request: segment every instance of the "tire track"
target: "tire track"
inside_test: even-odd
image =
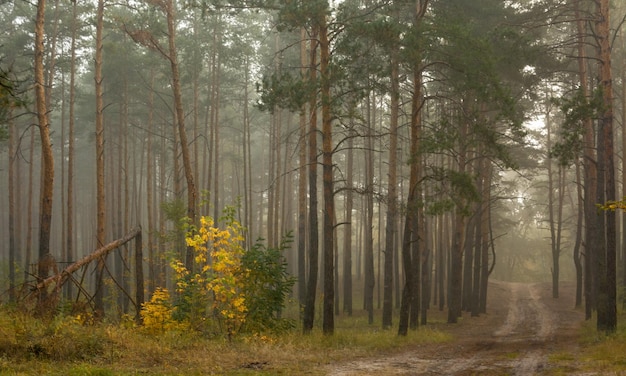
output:
[[[494,300],[490,300],[493,313],[476,318],[468,318],[461,324],[452,328],[453,333],[457,329],[461,336],[457,342],[404,353],[352,361],[334,365],[329,370],[328,375],[341,376],[364,375],[483,375],[500,375],[504,374],[525,376],[539,374],[549,368],[548,355],[554,349],[559,328],[565,323],[560,323],[559,317],[567,310],[548,298],[547,285],[501,282],[490,282],[490,294],[494,294]]]
[[[494,333],[499,342],[505,343],[532,341],[533,345],[531,348],[522,350],[519,356],[512,365],[514,375],[533,375],[547,366],[547,357],[543,349],[546,342],[555,335],[557,323],[554,315],[541,301],[541,297],[537,285],[519,284],[512,284],[511,299],[505,324]]]

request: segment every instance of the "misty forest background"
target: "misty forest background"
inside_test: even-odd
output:
[[[119,247],[107,257],[78,269],[63,289],[63,300],[77,302],[112,319],[130,311],[159,287],[175,288],[169,262],[174,256],[193,265],[193,256],[185,244],[181,219],[198,225],[200,216],[219,218],[228,206],[244,227],[246,250],[260,237],[269,248],[281,248],[289,273],[298,279],[290,296],[302,306],[303,331],[310,331],[321,313],[325,334],[334,331],[332,316],[367,310],[370,322],[382,315],[382,327],[403,326],[426,322],[428,309],[448,309],[448,322],[455,322],[463,311],[486,312],[487,280],[551,281],[557,298],[559,280],[578,281],[577,305],[585,305],[588,319],[597,309],[599,328],[613,330],[626,250],[626,222],[619,211],[601,210],[595,205],[620,198],[626,185],[623,161],[626,154],[626,49],[623,24],[626,7],[622,1],[597,0],[479,1],[452,0],[238,1],[152,0],[122,1],[13,0],[0,3],[1,128],[0,157],[0,277],[3,302],[25,302],[43,280],[141,225],[142,243],[140,268],[131,243]],[[142,292],[134,281],[137,269],[145,282]],[[293,241],[285,248],[279,247],[286,235]]]

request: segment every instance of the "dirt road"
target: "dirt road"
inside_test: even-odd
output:
[[[333,366],[327,374],[335,376],[374,375],[381,376],[390,375],[539,375],[550,370],[549,356],[567,354],[576,351],[577,346],[575,338],[579,326],[583,318],[582,312],[573,309],[573,285],[563,284],[561,288],[561,298],[553,299],[551,295],[551,286],[547,284],[528,284],[497,282],[489,283],[489,305],[488,314],[473,318],[466,313],[459,324],[440,326],[441,330],[450,331],[456,340],[448,344],[424,346],[401,354],[395,354],[374,359],[366,359]]]

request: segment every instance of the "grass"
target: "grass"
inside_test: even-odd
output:
[[[511,352],[504,354],[503,358],[509,360],[514,360],[520,357],[520,353],[516,351],[517,352]]]
[[[324,375],[331,364],[407,351],[420,345],[454,341],[452,336],[445,332],[445,317],[434,311],[430,314],[429,325],[410,332],[407,337],[397,337],[396,328],[382,331],[379,320],[369,325],[366,315],[360,312],[351,317],[345,315],[335,316],[335,335],[325,337],[321,332],[321,323],[317,322],[312,334],[304,336],[299,328],[277,335],[242,335],[231,341],[220,337],[211,337],[193,332],[172,331],[157,335],[150,334],[128,321],[90,325],[74,317],[61,315],[50,320],[39,320],[13,309],[0,307],[0,375],[101,375],[228,375]],[[618,320],[620,324],[616,333],[608,336],[596,331],[594,319],[584,323],[577,336],[580,348],[574,352],[551,353],[549,360],[551,365],[545,374],[564,375],[584,372],[606,375],[626,375],[626,314],[621,314]],[[520,352],[510,352],[503,355],[504,360],[515,360],[520,356]],[[293,307],[284,312],[285,316],[298,317],[298,309]]]
[[[565,374],[569,374],[573,366],[579,372],[587,372],[595,374],[608,375],[622,375],[626,374],[626,359],[624,355],[626,351],[626,314],[622,312],[618,318],[618,327],[615,333],[611,334],[605,334],[596,330],[596,319],[594,318],[583,323],[578,336],[580,347],[580,352],[576,354],[566,353],[556,353],[551,355],[550,360],[555,366],[555,375]]]
[[[297,329],[278,335],[242,335],[231,341],[223,338],[209,338],[198,333],[172,331],[157,335],[147,333],[140,328],[127,324],[106,323],[86,325],[72,316],[61,316],[46,321],[33,318],[14,310],[0,308],[0,375],[210,375],[291,375],[295,374],[320,375],[325,373],[324,366],[330,363],[408,349],[419,344],[438,343],[452,340],[450,335],[429,327],[422,327],[405,337],[398,337],[395,330],[382,331],[379,322],[369,325],[365,317],[358,315],[348,317],[344,315],[336,317],[336,330],[333,336],[324,336],[318,326],[312,334],[305,336]]]
[[[586,344],[584,353],[582,354],[581,359],[592,370],[599,370],[605,373],[618,372],[622,372],[626,371],[626,358],[623,357],[626,352],[626,326],[620,324],[616,333],[610,335],[606,335],[601,333],[594,333],[595,327],[595,323],[590,322],[585,327],[594,327],[594,329],[585,329],[585,334],[583,338]]]
[[[220,337],[210,337],[198,333],[172,331],[157,335],[150,334],[128,322],[87,325],[73,317],[61,315],[51,320],[40,320],[8,308],[1,308],[0,313],[0,375],[117,375],[295,375],[324,375],[328,369],[326,365],[410,350],[420,345],[449,342],[453,340],[451,335],[438,329],[444,321],[436,315],[431,316],[431,324],[410,332],[407,337],[398,337],[395,330],[381,330],[380,321],[369,325],[364,314],[336,316],[335,335],[324,336],[318,322],[312,334],[304,336],[299,328],[277,335],[242,335],[231,341]],[[547,374],[558,375],[585,372],[606,375],[626,374],[626,315],[622,314],[619,319],[620,324],[616,333],[608,336],[596,331],[594,319],[583,324],[578,336],[580,351],[553,353],[549,358],[551,366]],[[514,360],[519,357],[518,351],[504,354],[504,359]]]

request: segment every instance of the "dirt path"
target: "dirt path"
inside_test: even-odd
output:
[[[582,313],[573,309],[573,285],[564,283],[559,291],[562,298],[556,299],[551,298],[551,288],[549,284],[528,284],[497,282],[490,282],[489,293],[489,313],[473,319],[465,314],[460,324],[439,326],[439,329],[451,332],[457,338],[454,342],[446,344],[423,346],[402,354],[395,354],[373,359],[366,359],[333,366],[327,374],[335,376],[378,375],[539,375],[550,369],[549,356],[553,354],[562,354],[576,351],[576,330],[583,318]]]

